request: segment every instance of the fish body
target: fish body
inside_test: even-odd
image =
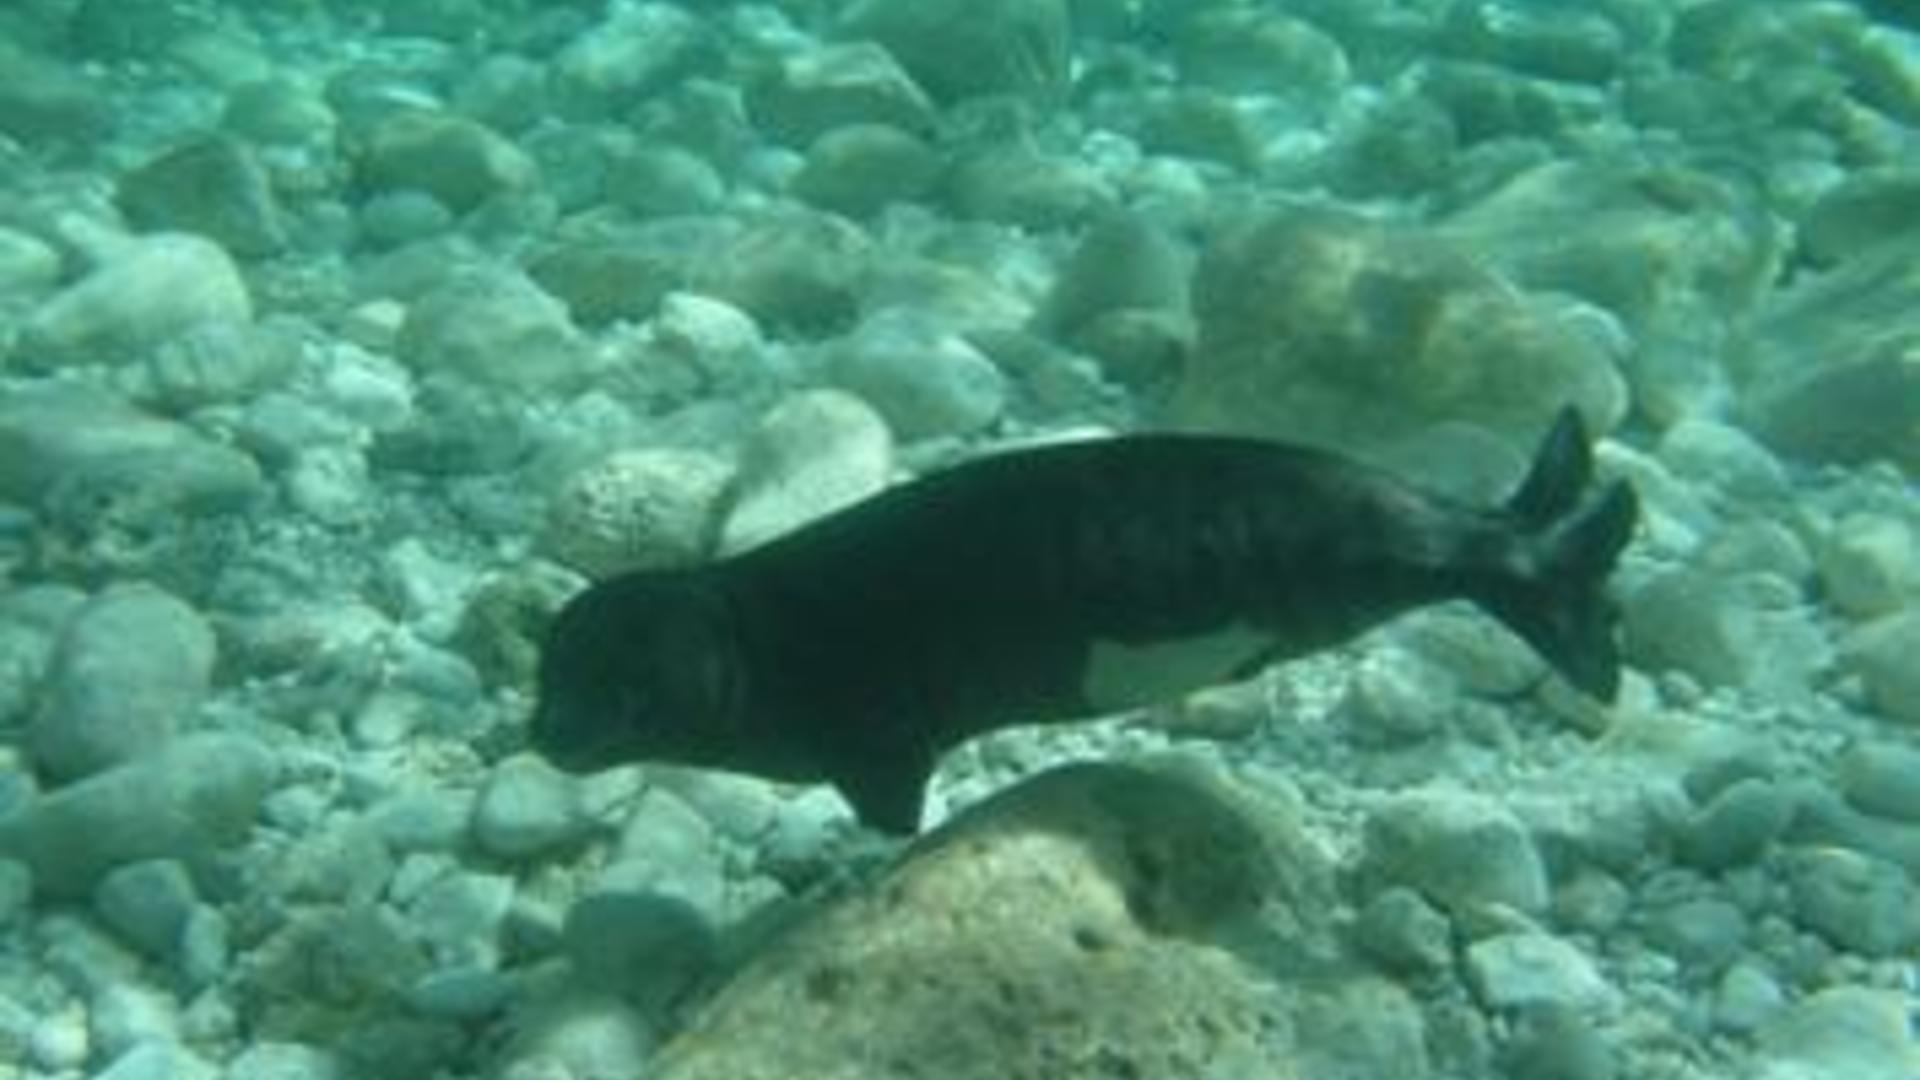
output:
[[[668,761],[837,785],[864,822],[895,833],[917,829],[927,780],[941,752],[976,734],[1014,724],[1077,720],[1185,692],[1342,642],[1405,610],[1459,597],[1474,601],[1528,641],[1564,677],[1590,694],[1610,700],[1620,679],[1614,613],[1601,588],[1638,515],[1632,491],[1620,482],[1590,494],[1591,455],[1576,414],[1566,410],[1553,426],[1519,492],[1500,508],[1469,508],[1341,455],[1269,441],[1198,435],[1142,435],[1056,444],[984,457],[890,489],[752,550],[696,568],[632,573],[594,585],[562,608],[543,652],[533,745],[562,767],[588,770],[636,760]]]

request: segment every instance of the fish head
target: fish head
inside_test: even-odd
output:
[[[537,705],[531,728],[532,747],[556,766],[571,772],[590,772],[640,760],[711,765],[717,748],[725,746],[737,696],[737,667],[724,597],[696,572],[641,572],[596,584],[567,602],[553,622],[540,656]]]

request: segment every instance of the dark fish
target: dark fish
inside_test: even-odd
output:
[[[543,652],[532,744],[560,767],[586,771],[632,761],[665,761],[835,784],[866,823],[897,833],[917,829],[926,783],[940,753],[966,738],[1008,724],[1079,719],[1167,697],[1341,642],[1409,608],[1455,598],[1471,599],[1532,645],[1564,679],[1597,698],[1612,700],[1620,680],[1614,614],[1602,584],[1636,524],[1634,493],[1619,481],[1588,497],[1591,452],[1576,412],[1560,413],[1518,492],[1498,509],[1468,508],[1350,459],[1291,445],[1221,436],[1147,435],[1058,444],[977,459],[884,492],[755,549],[699,568],[627,574],[592,586],[563,607]]]

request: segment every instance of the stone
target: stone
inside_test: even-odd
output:
[[[747,311],[761,326],[774,332],[816,337],[842,331],[854,324],[864,275],[871,257],[872,242],[865,233],[842,219],[819,213],[784,213],[758,221],[721,244],[696,276],[695,289]]]
[[[911,848],[898,863],[804,921],[746,963],[660,1052],[649,1074],[664,1079],[872,1076],[902,1061],[949,1080],[1033,1075],[1059,1078],[1189,1075],[1199,1061],[1220,1076],[1290,1075],[1291,1041],[1281,1034],[1282,995],[1233,948],[1244,933],[1285,955],[1327,947],[1330,869],[1276,811],[1254,809],[1257,797],[1215,774],[1173,766],[1090,764],[1049,772],[977,805]]]
[[[10,36],[0,40],[0,70],[8,71],[9,77],[0,81],[0,132],[28,143],[84,142],[105,136],[113,124],[114,110],[110,98],[96,82],[82,74],[79,68],[29,50]]]
[[[28,865],[13,859],[0,859],[0,929],[11,929],[28,910],[32,897],[32,871]]]
[[[1542,79],[1595,84],[1610,83],[1624,65],[1628,43],[1619,28],[1601,11],[1546,12],[1514,0],[1457,4],[1448,9],[1440,50],[1457,52]]]
[[[1865,1080],[1904,1080],[1920,1073],[1920,1046],[1913,1040],[1910,1024],[1910,1000],[1902,991],[1851,986],[1836,986],[1822,989],[1778,1011],[1757,1031],[1757,1047],[1767,1058],[1805,1066],[1811,1073],[1782,1074],[1781,1080],[1797,1075]]]
[[[31,234],[11,228],[0,228],[0,297],[9,299],[41,295],[52,290],[59,282],[62,270],[61,256],[53,247]]]
[[[224,1075],[222,1070],[187,1049],[170,1041],[150,1040],[135,1044],[116,1057],[102,1070],[91,1075],[97,1080],[217,1080]]]
[[[1901,167],[1881,167],[1849,172],[1827,189],[1808,207],[1795,228],[1801,249],[1810,260],[1827,267],[1856,257],[1868,249],[1909,234],[1920,212],[1920,171]]]
[[[718,935],[709,917],[679,896],[653,891],[598,891],[581,898],[568,909],[562,935],[562,948],[580,985],[590,990],[609,993],[640,1006],[648,1015],[656,1015],[691,988],[697,980],[711,974],[721,954]]]
[[[1610,1033],[1594,1024],[1588,1016],[1565,1008],[1550,1007],[1526,1012],[1515,1026],[1502,1056],[1502,1074],[1534,1080],[1611,1080],[1620,1075],[1621,1052]]]
[[[1619,159],[1576,161],[1548,160],[1518,172],[1447,219],[1441,233],[1487,260],[1524,288],[1569,293],[1619,321],[1633,337],[1635,347],[1622,360],[1637,411],[1664,422],[1715,411],[1726,393],[1723,368],[1704,362],[1718,340],[1773,287],[1782,240],[1748,190],[1702,171],[1668,164],[1626,163]]]
[[[585,351],[565,306],[518,270],[503,265],[465,269],[433,287],[409,306],[395,343],[395,356],[418,374],[453,373],[489,386],[518,390],[549,389],[581,379]]]
[[[1676,839],[1680,859],[1704,870],[1719,871],[1756,862],[1787,828],[1795,813],[1795,800],[1789,788],[1770,780],[1752,777],[1739,780],[1719,792],[1684,825]]]
[[[1466,974],[1475,992],[1487,1008],[1504,1011],[1543,1008],[1564,1009],[1587,1013],[1617,1009],[1622,998],[1584,951],[1560,939],[1535,931],[1516,931],[1480,940],[1466,947]]]
[[[413,188],[430,194],[458,214],[470,212],[492,197],[525,191],[538,184],[539,170],[533,159],[512,142],[475,120],[447,113],[408,110],[389,117],[372,132],[358,163],[359,181],[373,191]]]
[[[1757,614],[1740,589],[1728,579],[1683,567],[1660,573],[1633,590],[1625,599],[1623,624],[1626,651],[1636,666],[1651,672],[1673,669],[1681,670],[1709,685],[1739,687],[1749,685],[1763,662],[1762,633]]]
[[[456,218],[450,209],[431,194],[415,188],[401,188],[374,193],[357,207],[357,240],[376,250],[392,250],[412,244],[423,244],[451,233],[456,224]]]
[[[1077,158],[1045,153],[1025,145],[993,146],[961,157],[949,171],[945,189],[951,209],[961,217],[1041,231],[1083,228],[1113,212],[1122,201],[1109,177],[1089,163]]]
[[[212,240],[185,233],[156,233],[126,242],[77,282],[60,291],[30,312],[22,326],[14,355],[33,366],[50,367],[86,363],[123,363],[143,356],[158,343],[206,322],[247,322],[252,316],[252,303],[245,282],[230,256]]]
[[[1793,495],[1784,469],[1769,451],[1741,429],[1706,418],[1687,418],[1664,431],[1656,455],[1672,472],[1709,487],[1718,503],[1745,505],[1782,503]]]
[[[27,733],[27,745],[42,772],[60,781],[72,781],[151,754],[174,736],[208,696],[216,653],[214,630],[195,609],[151,584],[114,585],[90,600],[66,629],[52,659],[40,708]]]
[[[1393,971],[1444,971],[1451,958],[1451,927],[1445,916],[1430,905],[1417,891],[1395,885],[1383,890],[1367,902],[1360,914],[1357,941],[1361,948]]]
[[[1066,0],[860,0],[843,15],[842,24],[848,38],[869,38],[886,47],[933,98],[945,105],[984,95],[1013,95],[1044,105],[1059,104],[1068,89],[1071,28]]]
[[[252,141],[277,146],[323,146],[334,140],[340,122],[318,87],[298,78],[270,77],[241,84],[229,90],[221,121],[223,128]]]
[[[1860,513],[1841,518],[1817,548],[1818,570],[1825,597],[1845,615],[1864,620],[1892,614],[1920,598],[1920,540],[1912,526],[1900,518],[1882,514]]]
[[[493,968],[500,960],[502,932],[516,892],[513,878],[502,875],[457,871],[445,874],[426,886],[408,907],[409,921],[419,940],[427,945],[442,968],[466,965]]]
[[[650,1060],[657,1040],[653,1027],[640,1010],[612,994],[571,991],[536,1000],[514,1027],[514,1038],[502,1055],[501,1080],[554,1080],[559,1077],[607,1079],[650,1074]]]
[[[303,1043],[279,1041],[257,1041],[249,1044],[227,1063],[226,1080],[339,1080],[343,1075],[339,1063],[331,1053]]]
[[[1920,666],[1912,663],[1920,648],[1920,611],[1911,611],[1873,621],[1852,632],[1841,642],[1842,667],[1859,675],[1864,683],[1870,705],[1886,716],[1910,725],[1920,725]]]
[[[1646,924],[1647,941],[1694,972],[1716,973],[1737,956],[1745,945],[1748,932],[1747,920],[1741,909],[1729,901],[1712,897],[1698,897],[1663,906],[1651,914]]]
[[[825,131],[808,146],[804,162],[790,184],[794,195],[814,206],[855,218],[870,218],[892,204],[919,201],[932,194],[943,167],[940,153],[922,138],[902,128],[887,124],[865,122],[841,125]]]
[[[276,757],[266,747],[247,737],[219,732],[183,735],[154,755],[102,772],[35,799],[13,816],[0,820],[0,856],[24,860],[34,871],[36,886],[55,896],[76,896],[89,890],[105,872],[126,863],[150,858],[201,859],[243,838],[275,777]]]
[[[1913,475],[1920,475],[1920,435],[1914,434],[1920,417],[1920,346],[1915,345],[1908,314],[1920,300],[1920,273],[1909,245],[1893,244],[1875,248],[1824,273],[1809,274],[1770,294],[1757,312],[1743,349],[1729,360],[1744,386],[1742,416],[1758,437],[1785,457],[1820,463],[1859,464],[1886,459]]]
[[[472,827],[474,839],[488,853],[511,860],[529,857],[579,839],[589,824],[579,811],[575,786],[571,779],[536,757],[522,753],[502,761],[488,776],[475,806]]]
[[[726,183],[716,169],[700,156],[680,148],[640,146],[614,160],[606,181],[609,202],[641,217],[648,217],[697,214],[718,209],[726,198]]]
[[[1036,322],[1040,327],[1059,340],[1086,348],[1090,340],[1097,342],[1102,321],[1121,313],[1163,313],[1178,322],[1190,319],[1189,276],[1192,262],[1188,253],[1166,230],[1139,215],[1118,215],[1091,228],[1060,268]],[[1114,362],[1097,348],[1086,349],[1116,371],[1114,376],[1128,382],[1128,365]]]
[[[1899,866],[1883,859],[1842,848],[1805,848],[1792,851],[1785,868],[1798,921],[1839,947],[1874,959],[1906,955],[1920,942],[1920,893]]]
[[[1416,890],[1457,915],[1470,915],[1495,904],[1530,914],[1544,911],[1550,898],[1545,868],[1528,832],[1513,813],[1490,799],[1466,791],[1432,787],[1398,795],[1377,808],[1366,820],[1360,872],[1373,881],[1405,885]]]
[[[763,78],[747,87],[746,105],[753,123],[773,139],[802,150],[829,132],[851,126],[880,126],[912,136],[929,135],[935,128],[935,109],[928,97],[885,48],[869,40],[834,43],[786,57]]]
[[[141,400],[170,413],[185,413],[204,406],[240,401],[284,382],[300,367],[307,342],[300,328],[285,322],[269,321],[246,323],[208,321],[166,340],[150,353],[143,368],[147,383],[140,391]]]
[[[798,391],[764,414],[745,440],[720,536],[720,550],[730,553],[757,545],[807,522],[879,492],[890,480],[893,470],[891,431],[878,412],[859,397],[836,389]]]
[[[716,506],[733,470],[726,461],[700,450],[636,449],[616,452],[567,477],[550,503],[540,542],[544,551],[556,560],[592,578],[603,579],[625,571],[685,566],[699,561],[706,552],[713,532]]]
[[[1007,380],[991,360],[956,333],[911,312],[896,309],[873,315],[837,347],[830,367],[836,383],[870,401],[904,439],[974,434],[1000,417],[1008,402]]]
[[[1623,412],[1626,398],[1611,343],[1594,331],[1592,316],[1551,297],[1532,297],[1467,257],[1465,249],[1439,236],[1322,210],[1287,210],[1266,214],[1223,232],[1201,255],[1193,290],[1199,340],[1171,406],[1179,427],[1283,437],[1363,453],[1441,422],[1476,424],[1522,447],[1530,446],[1558,409],[1571,403],[1601,431]]]
[[[1729,966],[1716,983],[1713,1000],[1713,1018],[1715,1026],[1721,1030],[1743,1035],[1750,1034],[1762,1025],[1786,1003],[1786,993],[1770,973],[1758,965],[1741,960]]]
[[[1184,22],[1174,40],[1174,56],[1183,81],[1229,93],[1261,93],[1304,106],[1323,106],[1345,87],[1351,78],[1350,66],[1340,42],[1307,21],[1274,10],[1220,6],[1196,11],[1193,17]]]
[[[609,8],[605,18],[567,43],[552,61],[556,105],[563,113],[592,118],[616,116],[621,110],[640,104],[646,97],[701,70],[714,58],[713,29],[704,18],[673,4],[650,2]]]
[[[148,956],[167,964],[173,960],[198,902],[188,867],[173,859],[153,859],[129,863],[106,873],[94,890],[94,907],[106,924]]]
[[[228,135],[214,135],[193,141],[166,152],[131,171],[119,180],[116,201],[131,223],[144,231],[172,230],[206,236],[239,257],[265,257],[281,251],[288,242],[286,226],[267,173],[247,145]]]
[[[1891,740],[1861,740],[1845,750],[1835,762],[1835,781],[1838,789],[1849,803],[1862,812],[1885,818],[1920,824],[1920,750]]]

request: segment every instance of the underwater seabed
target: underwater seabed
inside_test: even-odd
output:
[[[1911,1080],[1920,1067],[1920,585],[1920,46],[1907,5],[1826,0],[1366,0],[772,0],[766,3],[23,0],[0,19],[0,1078],[255,1080],[986,1077]],[[1362,640],[1134,714],[985,735],[944,757],[916,840],[860,830],[831,789],[658,764],[567,776],[527,750],[534,674],[547,620],[590,580],[736,553],[906,479],[997,448],[1139,430],[1198,429],[1314,443],[1372,460],[1476,506],[1506,498],[1563,403],[1596,430],[1599,477],[1633,485],[1643,522],[1612,580],[1628,674],[1612,707],[1582,697],[1490,619],[1461,604],[1410,614]]]

